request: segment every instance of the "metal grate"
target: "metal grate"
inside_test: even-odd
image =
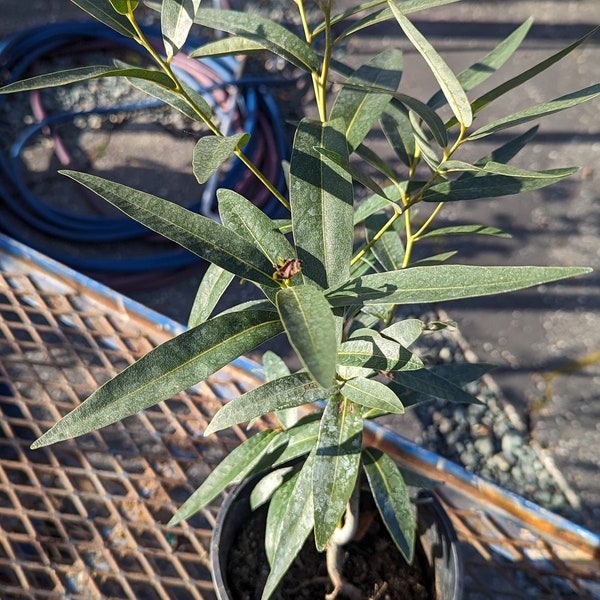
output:
[[[228,435],[201,437],[205,427],[222,402],[257,384],[251,363],[240,361],[226,368],[202,384],[125,421],[89,435],[45,449],[30,451],[29,444],[101,383],[177,331],[178,325],[2,236],[0,241],[0,598],[7,599],[69,598],[190,599],[213,598],[207,551],[218,502],[179,527],[167,529],[164,525],[189,494],[245,433],[239,428]],[[400,438],[374,427],[373,438],[408,466],[447,481],[441,495],[455,524],[464,551],[468,600],[524,598],[600,598],[599,542],[597,536],[534,508],[519,512],[519,500],[497,489],[493,493],[478,479],[436,457],[432,457]],[[539,521],[550,522],[553,537],[539,534]]]

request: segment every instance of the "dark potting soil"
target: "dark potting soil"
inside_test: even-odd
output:
[[[372,522],[366,534],[358,541],[353,541],[345,547],[345,562],[343,568],[343,576],[362,591],[365,600],[431,600],[430,583],[427,579],[427,567],[418,555],[411,567],[407,564],[397,549],[377,516]],[[269,571],[264,548],[264,530],[267,508],[261,507],[253,513],[235,537],[229,556],[227,576],[233,600],[259,600]],[[326,573],[325,554],[316,552],[313,541],[310,536],[300,554],[282,581],[272,600],[319,600],[334,589]]]

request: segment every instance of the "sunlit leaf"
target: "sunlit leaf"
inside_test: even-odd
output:
[[[402,52],[398,49],[390,48],[375,56],[364,65],[360,67],[349,77],[336,97],[330,113],[330,120],[343,119],[345,123],[345,134],[352,151],[356,148],[363,140],[377,121],[392,97],[388,92],[395,92],[401,80],[403,63]]]
[[[161,15],[161,27],[163,39],[168,59],[179,52],[185,43],[191,28],[194,22],[194,17],[200,6],[200,0],[162,0]]]
[[[197,290],[188,320],[187,329],[192,328],[208,319],[222,296],[235,276],[233,274],[214,264],[209,264]]]
[[[358,376],[345,382],[339,392],[350,401],[364,407],[377,409],[385,413],[394,413],[399,414],[404,413],[404,407],[401,401],[392,390],[383,383],[376,380]]]
[[[275,287],[276,283],[272,279],[272,264],[249,242],[217,222],[178,205],[144,192],[93,175],[71,171],[60,171],[90,189],[131,217],[142,224],[210,262],[214,263],[242,278],[267,286]]]
[[[402,11],[401,4],[397,4],[392,0],[387,0],[392,12],[405,34],[426,62],[444,94],[449,106],[457,119],[464,127],[469,127],[473,119],[470,103],[462,87],[451,70],[427,40],[409,20]]]
[[[350,262],[354,240],[352,228],[353,216],[353,187],[350,175],[342,168],[327,161],[315,148],[322,148],[336,152],[343,160],[348,161],[348,146],[341,130],[343,122],[325,123],[304,119],[299,123],[294,142],[290,167],[290,200],[294,238],[299,258],[303,260],[303,276],[305,281],[314,283],[324,288],[349,278]]]
[[[257,433],[229,452],[217,467],[213,469],[206,479],[181,506],[169,522],[167,526],[174,526],[187,519],[203,508],[233,483],[237,483],[249,474],[265,455],[280,432],[273,430],[266,430]]]
[[[383,521],[394,542],[408,563],[412,563],[414,555],[415,539],[415,522],[408,490],[401,473],[392,459],[382,452],[374,448],[365,448],[363,452],[363,465],[374,498]]]
[[[82,435],[121,420],[172,396],[177,393],[196,384],[241,355],[281,332],[283,327],[275,314],[264,311],[244,311],[219,316],[182,333],[155,348],[100,387],[81,404],[75,408],[31,445],[37,448]]]
[[[327,291],[325,295],[332,306],[342,306],[368,304],[417,304],[474,297],[512,291],[588,273],[592,270],[585,267],[478,266],[464,265],[442,265],[431,267],[417,267],[396,271],[364,275],[337,286]]]
[[[279,525],[279,531],[286,534],[275,533],[273,537],[278,538],[275,548],[272,553],[272,560],[271,569],[262,596],[262,600],[267,600],[273,593],[281,580],[300,551],[313,527],[314,522],[313,515],[313,473],[315,454],[313,451],[307,458],[290,492],[286,496],[287,503],[285,507],[280,507],[283,517]]]
[[[424,322],[419,319],[408,318],[400,320],[381,330],[381,335],[390,338],[406,348],[412,345],[421,335],[425,328]]]
[[[205,432],[208,435],[240,423],[246,422],[271,412],[315,402],[327,398],[336,391],[332,388],[326,390],[319,387],[308,373],[297,373],[264,383],[258,387],[249,391],[225,404],[212,419]]]
[[[206,183],[209,179],[225,161],[229,159],[235,150],[241,149],[250,140],[250,134],[246,133],[239,133],[230,136],[224,137],[209,135],[201,137],[194,147],[192,164],[194,174],[200,184]]]
[[[233,34],[242,36],[246,39],[261,45],[266,49],[280,56],[298,68],[310,72],[316,72],[319,68],[320,63],[317,53],[303,40],[284,27],[269,19],[251,13],[228,10],[201,8],[196,14],[195,22],[201,25]]]
[[[313,481],[315,543],[318,550],[323,552],[329,539],[340,522],[356,483],[359,470],[362,441],[362,420],[360,411],[354,409],[349,402],[338,396],[328,402],[322,417],[316,451]]]
[[[127,37],[134,38],[136,34],[134,27],[125,16],[115,11],[110,0],[70,0],[76,5],[95,19],[111,28],[122,35]]]

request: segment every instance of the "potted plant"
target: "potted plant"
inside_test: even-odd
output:
[[[292,372],[278,356],[267,353],[264,360],[265,383],[224,405],[211,422],[205,435],[273,413],[275,426],[258,432],[225,458],[171,519],[172,525],[188,518],[235,482],[276,469],[261,480],[255,493],[269,500],[265,549],[271,563],[262,598],[269,598],[312,532],[316,549],[335,556],[355,515],[360,481],[369,488],[382,520],[401,553],[410,563],[414,555],[415,526],[407,484],[397,465],[384,453],[363,443],[363,422],[385,413],[402,413],[415,396],[429,395],[455,402],[477,402],[460,385],[485,372],[486,366],[455,365],[440,375],[409,349],[418,338],[443,325],[396,317],[400,306],[502,293],[590,272],[583,267],[477,266],[449,264],[450,254],[415,259],[416,242],[444,235],[507,235],[490,225],[436,228],[434,224],[445,203],[498,197],[541,188],[571,176],[576,168],[531,171],[508,164],[535,134],[535,128],[519,134],[478,160],[464,158],[470,143],[578,104],[600,94],[600,85],[592,86],[477,126],[474,118],[485,107],[531,79],[579,46],[588,36],[482,95],[467,96],[510,58],[532,24],[528,20],[473,66],[456,76],[408,17],[417,10],[448,4],[455,0],[381,0],[339,8],[334,0],[318,1],[319,19],[309,23],[307,4],[297,0],[300,35],[259,14],[200,7],[200,0],[169,0],[149,4],[160,11],[164,53],[153,48],[136,19],[137,0],[72,0],[94,18],[139,43],[155,63],[150,69],[118,62],[42,75],[3,86],[2,93],[67,84],[100,77],[121,77],[204,125],[206,132],[195,145],[192,166],[199,183],[205,183],[232,155],[244,164],[285,208],[287,217],[276,221],[231,189],[217,190],[220,223],[166,200],[96,176],[72,171],[63,172],[135,219],[210,263],[200,284],[187,331],[156,348],[108,381],[31,445],[34,449],[89,432],[127,417],[201,381],[237,357],[280,335],[286,336],[302,367]],[[303,118],[297,123],[288,170],[288,194],[283,196],[244,154],[247,133],[222,134],[205,99],[176,77],[171,64],[194,24],[227,34],[197,49],[192,56],[271,52],[303,71],[312,82],[316,119]],[[424,102],[401,88],[402,51],[388,47],[355,70],[333,56],[335,48],[359,31],[385,20],[392,20],[423,57],[439,85],[439,92]],[[255,285],[263,297],[214,314],[217,303],[235,276]],[[368,146],[373,131],[383,132],[395,156],[386,162]],[[346,589],[342,579],[330,597]]]

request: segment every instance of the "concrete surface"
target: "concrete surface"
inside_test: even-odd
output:
[[[584,265],[596,268],[592,276],[505,296],[446,304],[442,307],[458,322],[463,335],[479,359],[499,365],[493,376],[509,402],[529,426],[531,437],[546,449],[582,503],[582,521],[587,527],[600,532],[600,393],[600,363],[596,354],[600,349],[598,270],[600,263],[600,208],[600,101],[595,101],[543,120],[536,140],[515,163],[530,170],[575,165],[583,167],[575,177],[551,188],[489,203],[483,201],[445,207],[440,223],[483,223],[498,226],[514,234],[512,240],[484,239],[462,243],[457,261],[478,264],[535,264]],[[599,0],[468,1],[420,13],[413,20],[455,69],[460,70],[470,65],[530,15],[537,20],[526,42],[501,73],[490,80],[483,90],[572,42],[600,22]],[[562,62],[480,115],[479,122],[509,114],[533,102],[541,102],[600,81],[600,35]],[[434,85],[420,58],[399,38],[398,27],[390,24],[365,31],[345,49],[357,65],[363,55],[382,49],[382,43],[399,43],[407,52],[402,86],[426,101]],[[79,18],[79,11],[67,0],[0,0],[0,36],[42,22]],[[181,321],[185,321],[199,273],[175,285],[132,296]],[[474,154],[483,156],[489,148],[480,143]],[[247,292],[238,286],[230,295],[243,295]],[[127,152],[134,158],[138,149],[134,144]],[[544,396],[550,378],[553,388]]]

